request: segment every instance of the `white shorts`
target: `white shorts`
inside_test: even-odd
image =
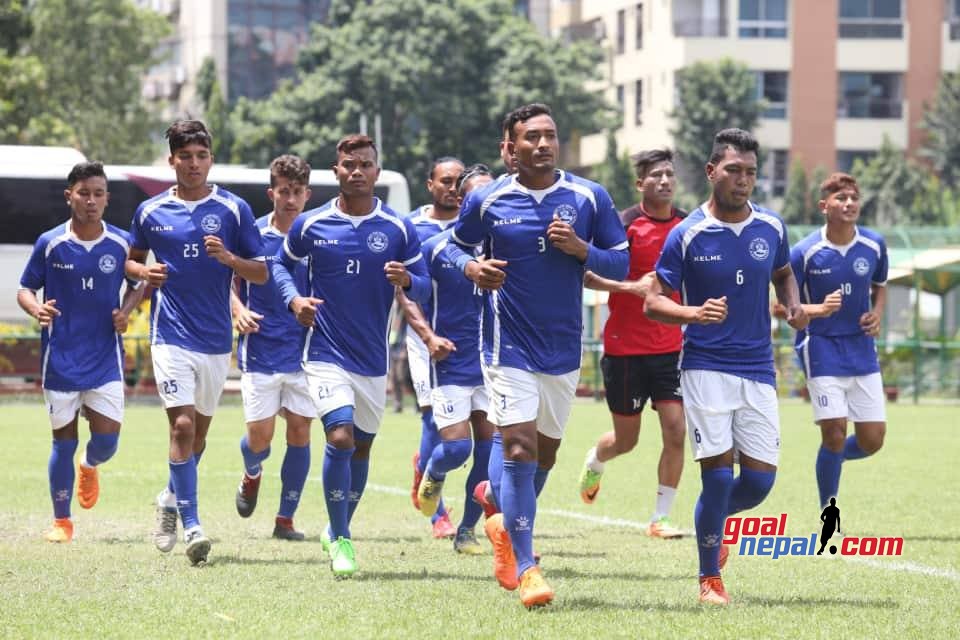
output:
[[[838,418],[846,418],[854,422],[885,422],[885,399],[881,374],[877,372],[872,374],[846,377],[820,376],[810,378],[807,383],[814,414],[815,421]]]
[[[550,438],[559,439],[563,437],[580,375],[579,369],[560,375],[551,375],[502,366],[485,366],[484,373],[490,398],[488,417],[493,424],[502,427],[535,420],[538,432]]]
[[[220,399],[229,368],[231,354],[207,354],[189,351],[174,345],[152,345],[151,350],[155,379],[160,397],[165,408],[169,408],[193,405],[198,413],[205,416],[213,416]]]
[[[487,412],[489,405],[489,399],[486,389],[483,385],[471,387],[467,386],[443,385],[432,390],[432,403],[434,420],[439,430],[468,420],[472,412],[477,411]]]
[[[431,405],[431,385],[430,378],[431,360],[428,349],[424,342],[408,327],[405,340],[408,364],[412,382],[417,398],[418,406],[422,408]]]
[[[279,413],[281,407],[295,414],[309,418],[316,418],[316,412],[309,389],[306,376],[301,370],[297,372],[268,374],[256,372],[243,373],[241,377],[241,389],[245,418],[248,423],[274,417]]]
[[[361,430],[370,434],[376,434],[379,430],[386,402],[386,376],[368,377],[349,372],[334,364],[321,362],[308,362],[304,366],[311,398],[316,409],[317,416],[321,418],[331,411],[344,406],[352,406],[354,410],[354,423]]]
[[[733,375],[708,370],[682,370],[681,385],[687,429],[695,460],[716,456],[733,449],[759,461],[774,465],[778,464],[780,445],[780,433],[777,394],[773,386]]]
[[[124,390],[122,381],[113,381],[91,390],[79,391],[57,391],[44,389],[43,393],[52,428],[56,430],[65,426],[72,421],[82,407],[86,407],[116,422],[122,422],[124,409]]]

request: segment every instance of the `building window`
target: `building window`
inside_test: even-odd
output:
[[[960,40],[960,0],[949,0],[948,5],[948,18],[950,30],[950,40]]]
[[[766,118],[773,118],[782,119],[787,117],[788,91],[788,73],[780,71],[755,71],[757,99],[766,101],[766,106],[762,115]]]
[[[740,0],[738,32],[740,38],[786,38],[788,33],[788,11],[787,0]]]
[[[902,117],[902,81],[901,74],[891,73],[840,72],[839,77],[838,106],[838,118],[871,118],[898,119]]]
[[[838,150],[836,163],[838,171],[849,173],[852,169],[855,162],[859,160],[865,163],[869,162],[876,154],[876,150]]]
[[[617,13],[616,47],[616,54],[622,54],[625,52],[626,22],[626,10],[619,10]]]
[[[636,17],[635,30],[635,48],[639,50],[643,48],[643,15],[644,5],[641,3],[637,3],[635,10]]]
[[[758,181],[765,192],[772,197],[782,197],[785,195],[788,181],[788,151],[783,149],[776,149],[770,151],[762,164],[760,168],[760,177]]]
[[[839,7],[839,38],[903,38],[902,0],[840,0]]]
[[[616,90],[616,98],[619,111],[623,117],[623,121],[626,122],[625,101],[625,85],[617,85]]]
[[[643,99],[643,80],[635,80],[635,124],[638,126],[642,125]]]
[[[727,0],[675,0],[672,5],[673,9],[673,23],[674,35],[678,37],[727,37]]]

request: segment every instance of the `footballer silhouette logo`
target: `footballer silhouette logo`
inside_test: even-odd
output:
[[[575,223],[577,219],[577,212],[575,208],[568,204],[562,204],[555,208],[553,214],[554,218],[571,225]]]
[[[770,253],[770,249],[769,245],[765,239],[761,237],[757,237],[750,241],[748,249],[751,257],[758,261],[763,261],[767,259]]]
[[[101,256],[98,262],[98,266],[101,272],[105,274],[113,273],[116,269],[118,264],[116,258],[110,254],[106,254]]]
[[[214,214],[206,214],[201,220],[201,227],[204,232],[208,234],[212,234],[218,232],[221,227],[221,222],[219,217]]]
[[[852,266],[855,273],[860,276],[865,276],[869,273],[870,269],[870,265],[867,259],[862,257],[859,257],[854,261]]]
[[[367,245],[370,250],[375,253],[382,253],[388,248],[389,240],[385,233],[378,231],[374,231],[367,237]]]

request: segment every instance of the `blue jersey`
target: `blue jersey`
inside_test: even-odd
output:
[[[683,305],[700,306],[709,298],[727,297],[728,315],[724,322],[717,324],[690,324],[684,332],[681,368],[718,371],[775,386],[769,301],[769,289],[773,272],[789,264],[789,248],[786,224],[773,212],[749,202],[751,213],[743,222],[727,224],[706,213],[702,205],[670,231],[655,269],[659,279],[675,291],[680,291]]]
[[[283,302],[280,291],[272,280],[261,286],[243,280],[239,290],[239,298],[248,309],[262,315],[257,332],[240,336],[238,340],[237,361],[241,371],[267,374],[296,372],[301,369],[300,363],[306,329],[297,322],[295,317]],[[268,263],[275,261],[285,235],[272,225],[273,213],[255,220],[263,241],[263,248]],[[303,296],[308,292],[307,266],[304,260],[295,267],[294,283]]]
[[[882,236],[868,229],[858,227],[852,242],[844,246],[835,245],[827,240],[825,228],[813,232],[792,248],[791,261],[798,283],[802,302],[806,304],[822,303],[827,295],[839,289],[843,298],[840,309],[829,317],[813,319],[806,330],[797,333],[797,348],[807,376],[854,376],[875,373],[880,370],[874,339],[860,328],[860,317],[871,309],[872,286],[886,284],[888,265],[887,249]]]
[[[488,256],[507,261],[506,278],[501,288],[484,297],[482,320],[483,357],[486,363],[555,375],[579,369],[581,360],[582,316],[582,282],[585,268],[609,279],[622,280],[627,274],[629,257],[625,232],[609,195],[600,185],[559,170],[553,185],[543,190],[530,190],[519,183],[516,176],[505,176],[468,194],[453,233],[457,242],[472,246],[483,245]],[[571,224],[578,236],[590,244],[585,264],[556,248],[547,239],[547,228],[555,218]]]
[[[422,245],[426,240],[452,228],[456,221],[456,217],[449,220],[444,220],[431,217],[432,205],[422,205],[408,215],[408,217],[413,224],[419,239]],[[432,300],[420,305],[426,319],[429,318],[433,311]],[[412,331],[412,329],[408,329],[408,333],[415,335]]]
[[[244,200],[214,185],[208,196],[199,201],[187,202],[175,196],[172,188],[142,203],[134,216],[131,229],[132,247],[144,250],[152,250],[157,261],[168,266],[168,279],[161,288],[154,290],[151,302],[151,344],[171,344],[190,351],[209,354],[230,353],[232,346],[232,325],[230,309],[230,293],[233,271],[207,255],[204,246],[204,235],[220,236],[226,249],[239,257],[249,259],[263,259],[261,238],[249,206]]]
[[[387,372],[389,316],[394,297],[394,288],[385,277],[384,269],[386,262],[399,261],[406,266],[411,278],[411,287],[405,292],[410,299],[421,303],[429,294],[429,282],[422,258],[419,240],[411,222],[399,216],[376,199],[373,211],[365,216],[352,216],[340,211],[335,198],[322,206],[304,213],[297,218],[282,245],[272,271],[283,296],[283,303],[286,307],[297,293],[291,286],[290,273],[303,258],[309,258],[309,294],[324,301],[318,308],[315,325],[308,330],[303,356],[304,361],[332,363],[347,371],[366,376],[383,376]]]
[[[428,318],[435,333],[454,342],[456,350],[443,360],[433,362],[431,384],[435,387],[449,385],[472,387],[483,385],[479,348],[479,326],[481,306],[481,297],[479,289],[461,273],[456,264],[456,256],[446,252],[453,231],[449,230],[425,240],[423,247],[423,254],[432,284],[431,300],[432,312]]]
[[[114,329],[112,311],[120,307],[120,292],[124,278],[124,266],[129,250],[129,238],[125,232],[104,222],[104,232],[96,240],[84,241],[74,236],[69,221],[46,232],[39,237],[20,280],[20,287],[36,291],[42,288],[44,300],[56,300],[56,308],[61,312],[49,327],[42,329],[41,352],[43,388],[55,391],[81,391],[94,389],[107,383],[122,380],[123,356],[122,341]]]

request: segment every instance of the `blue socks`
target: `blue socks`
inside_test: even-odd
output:
[[[278,512],[278,516],[292,519],[298,506],[309,471],[311,459],[310,445],[302,446],[295,446],[287,444],[286,452],[283,460],[280,474],[282,486],[280,504]],[[244,439],[241,444],[243,446]]]
[[[185,461],[181,462],[169,461],[170,477],[177,500],[177,507],[185,530],[199,525],[197,498],[197,461],[195,456],[191,456]]]
[[[472,449],[472,440],[468,438],[451,440],[443,440],[434,448],[430,457],[425,471],[435,480],[444,480],[447,473],[463,465],[469,457]]]
[[[333,539],[340,537],[349,538],[348,495],[350,491],[352,470],[351,469],[351,458],[355,450],[353,447],[346,449],[339,449],[328,443],[326,443],[322,474],[325,500]]]
[[[728,512],[730,498],[734,484],[733,471],[732,466],[701,471],[702,491],[697,502],[694,515],[699,557],[699,573],[700,577],[720,575],[719,566],[719,554],[723,536],[724,525]]]
[[[488,466],[488,477],[490,484],[491,490],[496,506],[502,508],[501,493],[501,486],[504,461],[504,457],[502,439],[502,435],[499,430],[495,430],[491,443],[491,447]]]
[[[482,507],[472,499],[475,486],[488,477],[488,466],[492,443],[492,440],[478,440],[474,443],[473,452],[473,464],[467,478],[465,487],[466,495],[462,517],[459,529],[474,529],[483,511]]]
[[[846,439],[844,447],[843,454],[845,460],[852,460],[861,459],[869,456],[871,454],[868,454],[861,449],[858,444],[855,435],[851,435]]]
[[[536,496],[539,497],[544,487],[550,471],[549,469],[543,469],[538,467],[534,476],[534,488]]]
[[[437,427],[433,419],[432,407],[431,409],[422,410],[421,417],[421,435],[419,451],[419,461],[418,468],[421,473],[424,471],[435,447],[440,443],[440,439]]]
[[[271,447],[267,446],[263,451],[257,452],[253,452],[249,445],[248,436],[244,435],[240,442],[240,449],[242,454],[247,475],[251,477],[255,477],[261,473],[262,467],[261,463],[268,458],[271,452]]]
[[[538,463],[507,460],[503,464],[503,474],[501,492],[503,520],[510,537],[517,563],[517,576],[522,575],[526,570],[535,566],[533,554],[533,530],[536,511],[536,496],[534,488],[534,479]]]
[[[829,503],[829,498],[837,496],[844,457],[844,452],[834,452],[822,446],[818,452],[815,468],[821,508]]]
[[[193,457],[195,464],[198,466],[203,455],[205,451],[206,444],[203,449],[199,452],[194,452]],[[168,480],[168,491],[172,494],[176,494],[174,487],[173,479],[172,474]]]
[[[119,433],[104,434],[94,433],[90,433],[90,439],[86,447],[84,464],[90,467],[94,467],[107,461],[116,453],[118,447]]]
[[[55,518],[69,518],[75,478],[75,472],[73,458],[78,446],[78,440],[53,440],[51,452],[48,463],[48,474],[50,494],[53,504]]]
[[[348,526],[351,521],[363,495],[368,476],[369,468],[369,458],[359,459],[355,458],[351,458],[350,463],[351,486],[348,495]]]
[[[758,505],[766,498],[773,486],[776,476],[776,472],[755,470],[740,466],[740,476],[735,479],[729,502],[728,516],[750,509]]]

